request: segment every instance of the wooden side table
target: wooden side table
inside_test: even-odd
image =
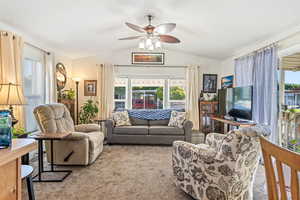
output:
[[[33,177],[33,181],[36,182],[61,182],[66,178],[72,173],[72,170],[55,170],[54,168],[53,155],[53,141],[56,140],[61,140],[65,138],[71,134],[72,133],[37,133],[39,134],[35,134],[28,136],[38,141],[38,174]],[[51,169],[50,170],[46,170],[44,169],[43,156],[43,141],[49,140],[50,142],[50,146],[51,150],[50,155],[51,159],[50,161],[51,165]],[[62,178],[58,179],[42,179],[42,174],[45,173],[65,173],[65,174]]]
[[[37,146],[36,142],[31,139],[13,139],[11,147],[5,149],[1,149],[0,152],[0,199],[11,200],[21,200],[21,191],[22,187],[21,182],[21,157],[31,151],[35,150]]]

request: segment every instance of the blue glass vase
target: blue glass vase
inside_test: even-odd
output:
[[[12,120],[10,115],[5,116],[1,116],[0,114],[0,149],[5,148],[7,148],[11,146],[12,142]]]

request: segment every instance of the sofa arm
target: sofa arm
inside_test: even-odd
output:
[[[209,156],[214,158],[218,152],[211,148],[205,148],[205,146],[203,145],[196,145],[188,142],[180,141],[174,141],[173,144],[173,154],[176,154],[186,158],[190,157],[191,158],[196,155],[196,157],[205,157]]]
[[[188,120],[185,120],[183,124],[183,127],[185,135],[185,141],[187,142],[191,142],[192,138],[192,131],[193,125],[192,121]]]
[[[223,140],[226,136],[226,134],[214,133],[209,133],[206,137],[205,144],[209,145],[209,146],[217,151],[219,150]]]
[[[80,132],[72,132],[71,135],[70,135],[63,139],[66,140],[73,140],[73,141],[75,140],[79,140],[88,139],[88,135],[84,133]]]
[[[107,142],[110,143],[112,136],[115,124],[114,120],[110,119],[109,119],[105,121],[105,124],[107,136]]]
[[[86,133],[91,132],[100,131],[101,129],[99,125],[95,124],[79,124],[81,125],[77,125],[74,127],[76,132],[82,132]]]

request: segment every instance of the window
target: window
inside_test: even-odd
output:
[[[44,82],[45,78],[44,73],[44,67],[42,63],[42,62],[34,60],[27,58],[25,58],[23,62],[23,78],[24,90],[24,94],[27,104],[24,108],[25,110],[25,123],[26,131],[29,132],[37,130],[38,128],[33,112],[34,108],[39,105],[44,103],[45,101],[45,91]]]
[[[115,110],[127,108],[134,109],[161,109],[165,108],[178,109],[185,109],[186,102],[186,98],[185,85],[186,83],[184,79],[153,79],[147,78],[143,79],[139,78],[116,78],[115,83],[114,100]]]
[[[185,109],[185,101],[186,97],[185,86],[185,80],[179,79],[170,79],[169,82],[169,92],[168,107],[174,109]]]
[[[132,109],[161,109],[165,106],[163,104],[164,96],[164,80],[160,79],[133,79],[131,80],[132,92]]]
[[[126,103],[127,105],[127,91],[128,79],[124,78],[119,78],[115,80],[114,96],[114,100],[115,110],[123,109],[127,108]]]

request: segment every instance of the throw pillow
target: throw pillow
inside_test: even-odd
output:
[[[113,119],[115,122],[117,127],[118,126],[131,126],[131,124],[128,113],[127,111],[116,111],[118,112],[114,112],[113,115]]]
[[[176,127],[181,128],[183,128],[183,122],[185,121],[186,117],[186,112],[183,112],[173,111],[172,110],[171,115],[168,126]]]

